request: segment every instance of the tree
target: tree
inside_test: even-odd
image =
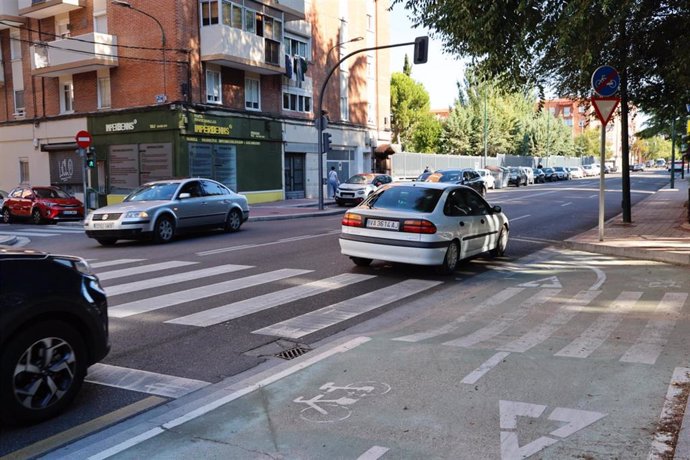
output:
[[[599,129],[589,128],[591,129],[585,129],[581,134],[577,135],[574,141],[575,145],[575,155],[580,157],[583,156],[600,156],[600,151],[601,137]]]
[[[440,136],[442,131],[442,124],[432,113],[427,113],[420,116],[411,132],[409,150],[414,152],[425,153],[434,153],[438,152]]]
[[[408,148],[412,138],[412,131],[415,126],[430,110],[430,105],[429,96],[422,84],[415,81],[409,76],[402,73],[396,72],[391,75],[391,127],[394,142],[402,144],[404,151]]]

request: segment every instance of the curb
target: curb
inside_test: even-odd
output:
[[[649,251],[633,248],[625,248],[581,242],[570,240],[565,240],[562,245],[568,249],[600,254],[618,256],[631,259],[640,259],[686,266],[690,265],[690,254],[682,254],[653,251]]]

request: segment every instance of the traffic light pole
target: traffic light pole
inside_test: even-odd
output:
[[[416,45],[420,42],[418,38],[417,40],[410,42],[372,47],[363,48],[348,54],[342,58],[330,69],[321,85],[318,97],[316,118],[317,136],[318,162],[318,210],[324,210],[324,189],[323,153],[323,141],[322,134],[325,127],[323,121],[323,109],[322,111],[324,93],[329,80],[332,75],[342,62],[355,55],[363,52],[412,45]],[[426,61],[426,49],[425,51],[424,61]]]

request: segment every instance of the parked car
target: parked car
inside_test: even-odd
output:
[[[545,180],[548,181],[553,181],[558,180],[557,174],[556,173],[553,168],[543,168],[543,171],[545,175]]]
[[[525,172],[522,168],[516,167],[508,167],[508,185],[515,185],[517,188],[521,185],[528,185],[528,180],[527,176]]]
[[[249,216],[249,206],[245,196],[234,192],[221,183],[208,179],[194,178],[157,181],[145,184],[135,190],[120,203],[100,208],[90,213],[84,221],[84,228],[87,236],[95,239],[102,245],[107,246],[115,244],[118,240],[151,239],[156,243],[168,243],[178,232],[206,228],[222,228],[227,232],[236,232]]]
[[[527,184],[534,184],[535,182],[534,174],[533,173],[532,168],[528,167],[524,167],[520,166],[519,168],[522,169],[527,177]]]
[[[555,166],[553,169],[557,176],[558,180],[567,180],[571,179],[569,171],[564,167],[560,166]]]
[[[359,204],[361,202],[380,186],[386,184],[391,183],[393,180],[391,176],[385,174],[365,173],[352,175],[346,182],[340,184],[336,192],[335,201],[338,206]]]
[[[8,192],[4,191],[5,190],[0,190],[0,209],[2,209],[2,206],[4,201],[8,196]]]
[[[630,164],[629,166],[629,170],[635,172],[640,171],[644,171],[645,169],[645,168],[644,164],[640,163],[636,163],[634,164]]]
[[[658,168],[662,168],[666,167],[666,160],[664,159],[657,159],[655,163],[655,166]]]
[[[85,260],[74,256],[53,255],[24,248],[2,247],[0,251],[0,371],[0,423],[13,424],[35,423],[53,417],[65,409],[78,393],[86,374],[87,368],[105,357],[109,350],[107,303],[106,294]]]
[[[76,221],[84,219],[84,207],[82,202],[58,187],[52,186],[19,186],[12,190],[2,204],[2,219],[4,223],[10,223],[16,219],[31,220],[34,224],[49,223],[54,223],[58,221]]]
[[[495,179],[491,172],[487,169],[478,169],[475,171],[477,171],[484,181],[485,184],[487,189],[494,189],[496,188],[495,183]]]
[[[680,161],[676,161],[674,162],[668,162],[667,165],[667,169],[669,172],[673,169],[676,173],[681,173],[683,168],[683,163]]]
[[[586,177],[593,177],[599,175],[599,170],[597,166],[595,169],[595,165],[583,165],[582,168]]]
[[[533,172],[534,178],[535,183],[545,183],[546,180],[544,171],[542,169],[538,168],[533,168]]]
[[[575,166],[577,167],[570,167],[568,168],[570,173],[571,178],[575,179],[579,179],[585,177],[585,173],[581,167]]]
[[[374,192],[366,201],[347,212],[342,219],[342,230],[339,241],[342,254],[349,256],[355,265],[367,266],[375,259],[393,262],[437,266],[441,272],[449,274],[455,270],[460,260],[488,252],[493,256],[503,256],[508,242],[509,222],[499,206],[490,206],[475,190],[468,187],[447,182],[392,183]]]
[[[487,188],[486,184],[480,175],[476,170],[469,168],[464,168],[462,169],[449,169],[439,170],[435,172],[426,179],[425,182],[439,182],[465,185],[477,191],[482,196],[486,196]]]

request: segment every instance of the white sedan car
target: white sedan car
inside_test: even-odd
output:
[[[357,266],[367,266],[375,259],[387,261],[423,265],[438,266],[441,273],[450,274],[455,270],[460,260],[488,252],[494,257],[504,255],[508,241],[509,222],[499,206],[490,206],[479,194],[469,187],[446,183],[415,182],[411,183],[395,183],[381,187],[362,203],[349,211],[343,216],[341,234],[339,240],[342,254],[349,256]]]
[[[484,181],[487,189],[495,189],[495,179],[494,177],[488,169],[479,169],[475,170],[477,171]]]

